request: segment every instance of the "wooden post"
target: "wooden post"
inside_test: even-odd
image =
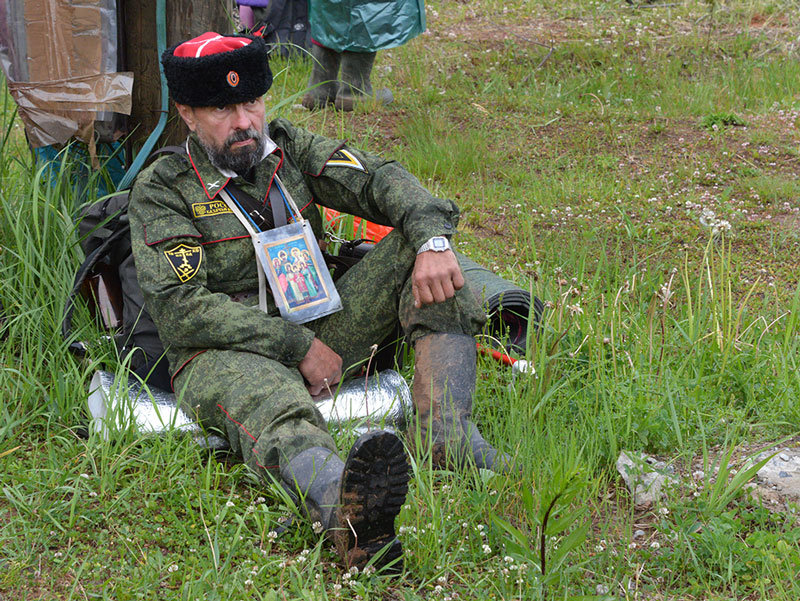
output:
[[[120,13],[119,18],[124,70],[133,72],[134,76],[132,112],[129,119],[129,129],[133,150],[137,151],[156,126],[161,110],[160,57],[157,44],[156,15],[156,0],[119,0]],[[234,0],[166,0],[167,48],[179,42],[197,36],[209,30],[223,34],[234,32],[233,16]],[[188,131],[170,101],[168,122],[157,146],[182,143]]]

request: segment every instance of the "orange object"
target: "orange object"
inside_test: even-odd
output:
[[[365,224],[362,229],[362,218],[356,217],[352,217],[353,221],[353,238],[363,238],[371,241],[377,243],[392,231],[392,227],[380,225],[364,220]],[[330,224],[335,224],[336,221],[349,217],[349,216],[333,209],[325,208],[324,211],[325,220]]]
[[[481,354],[490,356],[496,360],[504,364],[509,366],[513,366],[519,359],[513,358],[506,354],[490,348],[484,346],[479,343],[476,343],[477,350]]]

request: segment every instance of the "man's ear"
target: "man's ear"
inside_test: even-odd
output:
[[[179,114],[186,124],[191,131],[194,132],[196,127],[196,120],[194,111],[192,107],[187,105],[182,104],[175,102],[175,106]]]

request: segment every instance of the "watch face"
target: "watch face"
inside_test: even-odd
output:
[[[447,243],[445,238],[438,237],[434,237],[432,240],[434,250],[441,251],[446,250]]]

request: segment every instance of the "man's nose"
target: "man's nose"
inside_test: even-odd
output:
[[[250,127],[250,121],[249,116],[246,110],[242,104],[237,104],[235,108],[233,115],[233,125],[235,129],[240,129],[245,130]]]

